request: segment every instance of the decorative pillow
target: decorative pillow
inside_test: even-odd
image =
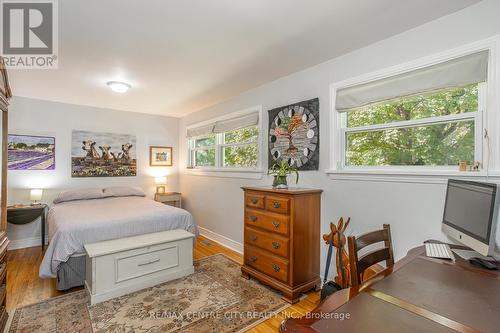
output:
[[[64,191],[60,193],[54,200],[53,203],[56,204],[68,201],[81,200],[95,199],[99,199],[103,198],[103,190],[100,188],[87,188],[83,189],[79,189]]]
[[[136,196],[145,197],[146,195],[144,191],[139,187],[118,186],[116,187],[111,187],[105,188],[103,189],[103,193],[104,197],[117,197]]]

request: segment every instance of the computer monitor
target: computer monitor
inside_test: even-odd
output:
[[[442,225],[443,232],[454,239],[485,256],[493,255],[495,247],[496,229],[497,224],[498,204],[497,185],[488,183],[449,179],[448,181]]]

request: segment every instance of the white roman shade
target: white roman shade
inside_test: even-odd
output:
[[[259,112],[252,112],[254,113],[247,114],[239,117],[226,120],[217,121],[213,129],[213,133],[221,133],[257,125],[259,121]]]
[[[259,114],[257,111],[237,117],[218,121],[212,123],[197,127],[189,128],[187,130],[187,138],[193,138],[197,137],[206,136],[210,134],[216,134],[243,128],[258,125],[259,121]]]
[[[205,136],[213,133],[213,128],[214,130],[215,123],[211,123],[211,124],[201,126],[187,129],[187,138],[192,138],[196,137]]]
[[[336,96],[336,110],[339,112],[345,112],[349,110],[373,103],[416,94],[425,92],[483,82],[487,81],[489,51],[482,51],[477,53],[472,54],[427,67],[390,77],[354,86],[338,89]]]

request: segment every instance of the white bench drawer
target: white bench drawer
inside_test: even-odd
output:
[[[179,262],[178,253],[178,246],[175,244],[161,247],[153,250],[148,248],[144,249],[145,253],[125,255],[116,258],[116,275],[115,273],[117,283],[131,279],[137,278],[146,275],[178,266]]]
[[[183,230],[173,230],[89,244],[84,245],[87,253],[86,264],[86,279],[85,284],[90,297],[91,305],[103,301],[188,275],[194,273],[193,260],[193,235]]]

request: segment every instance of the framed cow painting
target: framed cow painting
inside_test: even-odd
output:
[[[71,167],[72,177],[112,177],[137,176],[136,143],[136,138],[132,135],[73,130],[72,135],[72,146]]]

